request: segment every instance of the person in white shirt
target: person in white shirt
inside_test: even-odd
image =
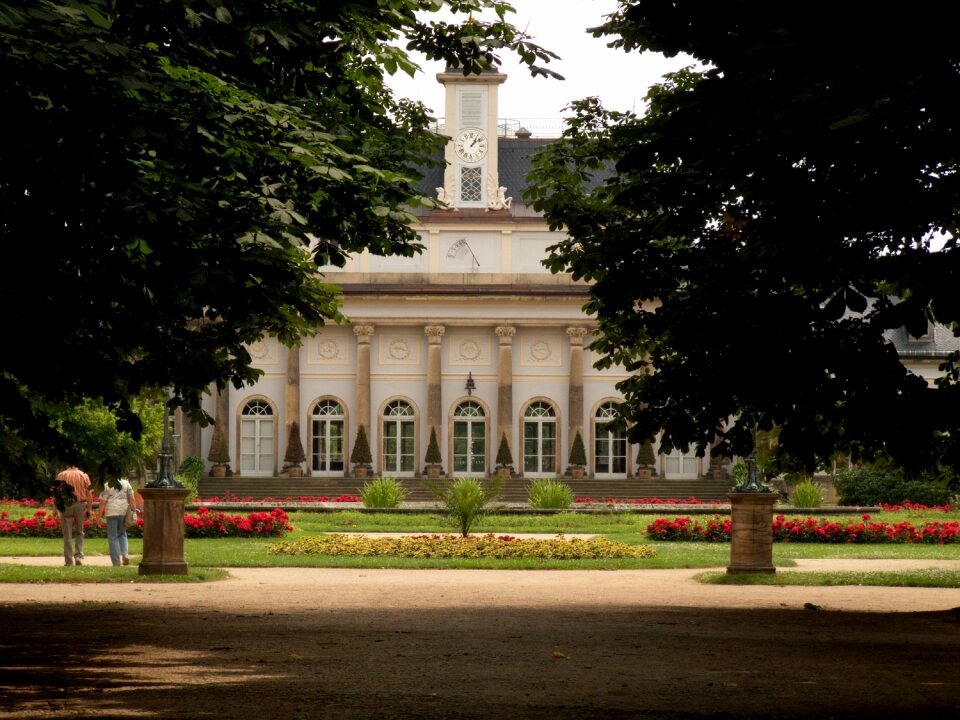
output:
[[[99,497],[99,513],[106,521],[108,545],[113,566],[129,565],[128,538],[126,528],[126,517],[128,508],[136,509],[136,503],[133,489],[128,480],[121,478],[119,489],[106,483]]]

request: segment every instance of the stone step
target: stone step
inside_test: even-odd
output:
[[[339,497],[343,495],[361,495],[363,486],[367,479],[349,478],[226,477],[222,478],[204,477],[199,480],[199,494],[201,498],[225,497],[230,494],[242,498],[256,498]],[[614,498],[621,500],[644,498],[674,499],[725,500],[731,481],[702,478],[698,480],[676,480],[577,478],[559,478],[573,490],[575,497],[589,497],[595,500]],[[530,481],[525,478],[507,478],[498,499],[508,502],[526,502]],[[431,501],[436,496],[417,478],[403,479],[409,501]]]

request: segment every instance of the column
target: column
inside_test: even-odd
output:
[[[439,443],[441,438],[442,403],[441,390],[441,341],[445,331],[445,326],[427,326],[423,329],[428,339],[427,360],[427,396],[426,419],[426,435],[429,441],[430,430],[435,431]]]
[[[494,440],[494,453],[499,446],[501,437],[506,434],[508,444],[513,451],[512,421],[513,419],[512,374],[513,361],[512,354],[513,339],[516,333],[516,328],[511,326],[499,326],[494,329],[499,341],[498,371],[497,436]],[[515,466],[522,468],[522,463],[512,451]]]
[[[366,428],[368,439],[372,442],[370,435],[371,410],[370,405],[371,397],[370,374],[370,350],[371,340],[374,330],[374,325],[355,325],[353,329],[357,342],[356,398],[356,416],[357,430],[361,424]]]
[[[568,435],[568,447],[572,447],[576,432],[580,431],[582,439],[587,442],[583,435],[584,404],[583,341],[587,331],[585,327],[570,327],[565,330],[570,342],[568,412],[569,416]]]
[[[233,452],[237,446],[232,444],[231,425],[229,416],[230,392],[230,385],[226,385],[221,389],[217,387],[215,395],[215,408],[214,413],[215,421],[215,425],[221,429],[227,445],[227,454],[233,458]],[[237,459],[236,469],[231,472],[235,475],[240,475],[239,459]],[[230,461],[228,458],[227,463],[227,474],[231,474],[230,467]]]
[[[286,353],[286,377],[284,399],[284,434],[281,439],[284,453],[290,439],[290,427],[293,422],[297,422],[299,427],[300,415],[300,345],[299,341],[296,346],[287,348]]]

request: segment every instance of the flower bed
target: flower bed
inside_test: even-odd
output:
[[[864,514],[859,522],[851,521],[844,524],[824,518],[796,518],[788,519],[783,515],[777,515],[772,522],[773,541],[778,542],[859,543],[912,543],[943,544],[960,542],[960,521],[936,521],[917,525],[907,522],[894,523],[873,521],[869,514]],[[658,518],[647,527],[647,537],[663,541],[693,541],[726,542],[730,540],[731,519],[717,516],[704,521],[692,519],[688,517]]]
[[[544,559],[557,560],[643,558],[656,556],[655,550],[647,546],[633,546],[600,538],[565,538],[561,535],[551,539],[527,538],[489,534],[464,537],[458,535],[440,534],[374,538],[367,536],[336,533],[305,538],[297,541],[278,543],[267,549],[270,554],[295,555],[310,554],[334,556],[382,556],[420,558]]]
[[[192,538],[217,537],[282,537],[294,528],[288,523],[289,517],[283,510],[276,508],[270,512],[251,513],[245,516],[223,514],[201,506],[195,514],[184,513],[185,537]],[[11,520],[7,512],[0,512],[0,537],[36,537],[51,538],[62,537],[60,517],[46,510],[38,510],[33,516]],[[86,537],[106,537],[106,524],[102,520],[89,519],[83,523]],[[141,512],[136,527],[127,528],[128,537],[143,537],[143,518]]]

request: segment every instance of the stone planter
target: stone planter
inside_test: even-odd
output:
[[[370,477],[370,467],[363,465],[355,465],[353,468],[353,475],[355,478],[364,479]]]
[[[428,479],[439,479],[442,474],[442,466],[434,464],[426,465],[426,475]]]
[[[302,469],[298,466],[293,466],[288,468],[287,467],[287,472],[288,476],[292,478],[297,477],[302,477]]]
[[[226,476],[227,465],[213,465],[210,471],[210,477],[222,478]]]

